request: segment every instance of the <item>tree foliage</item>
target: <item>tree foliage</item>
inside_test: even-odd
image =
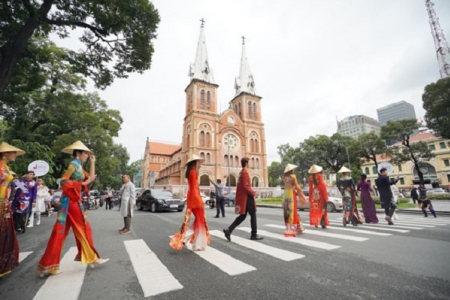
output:
[[[358,138],[358,146],[360,147],[361,155],[366,161],[373,161],[377,170],[378,168],[377,155],[391,155],[391,149],[387,147],[385,140],[381,139],[378,135],[373,132],[369,132],[371,133],[361,134]]]
[[[46,37],[51,33],[55,33],[61,38],[70,38],[71,31],[78,29],[84,30],[80,40],[86,46],[79,51],[67,51],[64,60],[72,66],[74,72],[87,76],[93,79],[97,87],[103,88],[111,84],[114,78],[126,78],[130,72],[142,72],[150,68],[152,55],[154,51],[152,42],[156,35],[157,26],[160,20],[158,12],[149,0],[131,0],[127,1],[115,0],[96,1],[92,0],[53,0],[31,1],[4,0],[0,3],[0,98],[13,77],[21,67],[19,63],[26,58],[31,58],[31,63],[39,53],[32,41],[33,38]]]
[[[424,184],[423,174],[419,167],[419,162],[423,160],[429,160],[434,156],[428,146],[425,142],[417,142],[411,143],[410,140],[411,136],[415,133],[419,126],[415,119],[402,119],[404,120],[393,121],[389,121],[386,126],[381,127],[381,137],[387,140],[394,141],[398,141],[399,145],[394,145],[392,148],[392,162],[395,164],[400,164],[406,161],[411,161],[413,162],[420,179],[420,183]]]
[[[423,93],[422,97],[423,103],[423,107],[426,111],[425,118],[428,127],[436,131],[436,133],[443,137],[443,138],[450,139],[450,78],[445,78],[430,84],[425,87],[424,95]]]

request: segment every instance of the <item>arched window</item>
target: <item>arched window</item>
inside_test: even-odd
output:
[[[259,168],[259,160],[260,159],[256,158],[256,168]]]
[[[206,107],[207,110],[211,110],[211,102],[210,91],[207,91],[207,94]]]
[[[206,134],[206,147],[211,147],[211,136],[209,132],[207,133]]]
[[[378,174],[376,166],[373,166],[372,170],[373,174]]]
[[[254,168],[255,168],[255,160],[253,157],[251,160],[251,167]]]
[[[368,175],[370,174],[369,168],[367,166],[365,169],[365,174]]]
[[[199,143],[200,147],[204,147],[205,145],[205,134],[202,130],[200,133],[199,139]]]
[[[256,138],[254,141],[255,144],[254,149],[255,147],[255,152],[258,153],[259,152],[259,148],[258,141]]]
[[[187,135],[186,144],[187,148],[191,147],[190,146],[190,135],[189,134]]]
[[[252,106],[251,102],[248,102],[248,116],[251,120],[252,118]]]
[[[203,186],[208,186],[210,185],[209,176],[206,174],[202,175],[201,174],[200,180],[200,184],[198,185]]]
[[[224,155],[224,165],[228,166],[228,155]]]
[[[257,112],[256,103],[253,103],[253,115],[255,120],[257,120]]]
[[[203,90],[201,90],[201,94],[200,105],[200,109],[205,109],[205,91]]]
[[[227,186],[235,187],[236,185],[236,178],[235,176],[230,174],[227,178],[226,185]]]
[[[211,157],[210,153],[207,153],[206,156],[206,163],[209,164],[211,163],[211,159],[210,161]]]
[[[254,152],[254,141],[252,138],[250,141],[250,152]]]
[[[242,117],[241,108],[241,104],[239,101],[238,106],[238,114],[241,119]]]
[[[240,166],[239,161],[239,157],[237,156],[235,156],[235,163],[236,167],[239,167]]]
[[[205,159],[205,154],[206,153],[202,152],[201,151],[200,156],[202,159]]]
[[[259,185],[259,179],[257,177],[253,177],[252,182],[252,187],[258,187]]]
[[[234,160],[233,157],[234,159],[233,155],[230,155],[230,166],[233,167],[234,167]]]

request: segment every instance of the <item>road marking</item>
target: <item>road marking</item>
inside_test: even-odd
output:
[[[192,244],[188,244],[187,248],[205,260],[217,267],[224,272],[232,276],[238,275],[256,270],[256,268],[243,262],[236,259],[227,254],[208,246],[205,251],[192,251]]]
[[[294,243],[301,244],[307,246],[318,248],[326,250],[331,250],[335,249],[340,248],[340,246],[334,245],[327,243],[316,241],[295,237],[285,237],[284,234],[276,234],[262,230],[258,230],[258,234],[272,238],[281,240]],[[251,229],[247,227],[238,227],[240,228],[236,228],[236,229],[248,232],[250,233]]]
[[[19,255],[19,263],[21,262],[32,253],[34,252],[32,251],[28,252],[20,252]]]
[[[304,258],[304,255],[277,248],[266,245],[259,242],[246,239],[237,236],[233,236],[232,242],[244,247],[266,254],[285,261],[291,261],[297,259]],[[220,238],[225,239],[223,232],[217,230],[213,230],[209,232],[212,235]]]
[[[368,225],[370,226],[396,228],[404,229],[419,230],[423,230],[425,226],[426,227],[435,227],[433,226],[429,226],[427,225],[423,226],[420,224],[412,224],[410,225],[406,224],[402,224],[401,221],[397,220],[393,220],[394,224],[395,225],[389,225],[383,221],[380,221],[380,223],[364,223],[364,225]],[[337,219],[340,221],[336,221],[342,224],[341,221],[343,219]],[[361,226],[363,224],[358,224],[358,226]],[[401,226],[404,225],[406,226]],[[420,226],[422,227],[417,227]]]
[[[388,225],[370,224],[366,224],[362,225],[360,223],[357,227],[361,228],[377,230],[390,231],[396,232],[405,233],[409,232],[411,230],[394,229],[392,225]],[[332,221],[330,221],[330,224],[337,225],[342,225],[342,222]],[[346,225],[351,228],[351,227],[355,227],[350,224]],[[390,228],[385,228],[381,226],[386,226]]]
[[[328,237],[342,239],[361,242],[366,241],[370,238],[365,238],[347,235],[328,233],[330,232],[311,230],[309,230],[304,234],[309,235],[325,236]],[[284,229],[285,227],[286,226],[271,224],[264,225],[268,227]]]
[[[394,223],[395,221],[395,225],[404,225],[409,227],[407,228],[415,228],[413,227],[420,228],[433,228],[437,226],[431,225],[419,224],[416,222],[409,222],[402,219],[400,220],[393,220]],[[419,226],[421,227],[416,227]]]
[[[44,284],[39,290],[33,299],[36,300],[46,300],[54,298],[57,294],[61,299],[68,300],[74,300],[78,299],[84,279],[87,265],[74,261],[74,258],[78,252],[76,247],[71,247],[60,262],[60,269],[62,273],[58,275],[49,275]]]
[[[435,219],[434,217],[430,217],[426,218],[422,216],[423,217],[418,218],[414,218],[404,217],[403,214],[399,220],[403,221],[404,220],[408,222],[413,222],[422,225],[422,224],[435,225],[449,225],[450,223],[450,221],[440,220]]]
[[[387,233],[383,233],[365,230],[362,230],[356,227],[357,228],[350,228],[334,226],[327,226],[327,229],[339,230],[346,231],[350,231],[354,233],[358,233],[374,235],[383,236],[389,236],[393,234]],[[312,225],[306,224],[303,225],[306,226],[312,227]]]
[[[183,287],[178,281],[162,263],[142,239],[130,240],[124,241],[125,246],[142,289],[145,297],[153,296],[170,291],[182,289]]]

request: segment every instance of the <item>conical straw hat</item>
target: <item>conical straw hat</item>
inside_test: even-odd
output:
[[[320,173],[323,169],[322,167],[317,165],[313,165],[313,167],[312,165],[308,171],[309,174],[313,174]]]
[[[204,162],[204,159],[197,155],[192,155],[192,157],[186,162],[185,166],[186,166],[191,162],[197,160],[201,163]]]
[[[338,173],[351,173],[351,170],[350,170],[344,166],[342,166],[340,170],[339,169]]]
[[[16,152],[16,156],[19,156],[25,154],[26,152],[9,144],[5,142],[2,142],[0,145],[0,153],[5,152]]]
[[[288,163],[285,168],[284,173],[286,173],[297,168],[299,166],[292,164],[290,164]]]
[[[88,148],[80,141],[77,141],[62,150],[63,153],[72,154],[74,150],[78,150],[87,151],[91,153],[93,152]]]

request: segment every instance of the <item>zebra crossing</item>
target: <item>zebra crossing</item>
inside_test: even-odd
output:
[[[346,247],[351,243],[363,243],[374,238],[381,238],[423,230],[429,230],[436,227],[450,225],[450,219],[426,218],[415,216],[400,216],[399,220],[394,220],[395,225],[388,225],[383,222],[384,216],[379,215],[380,224],[362,224],[355,227],[351,226],[343,227],[341,218],[334,218],[330,220],[330,225],[326,230],[314,228],[305,222],[306,231],[298,237],[285,237],[283,224],[264,224],[258,228],[258,234],[272,241],[276,241],[278,246],[271,246],[266,244],[267,240],[255,241],[240,237],[237,233],[232,235],[231,245],[244,248],[260,253],[270,259],[287,262],[297,261],[300,263],[309,257],[303,252],[305,248],[323,251],[329,251]],[[181,275],[169,270],[161,259],[152,250],[143,239],[123,240],[123,247],[129,258],[144,298],[183,289],[184,287],[179,280]],[[37,292],[33,299],[47,299],[55,295],[64,295],[65,300],[78,300],[85,277],[87,266],[72,260],[77,251],[76,247],[71,247],[63,256],[60,265],[61,275],[45,277],[45,282]],[[208,264],[215,266],[219,272],[223,272],[229,276],[234,276],[257,271],[258,266],[246,263],[242,257],[235,258],[224,250],[229,245],[221,231],[217,230],[210,230],[211,246],[204,251],[192,251],[192,248],[187,248]],[[35,253],[33,251],[19,253],[19,261],[24,261]],[[237,227],[236,232],[250,233],[251,229],[247,227]],[[286,250],[286,244],[293,245],[299,245],[298,250],[290,251]],[[66,282],[70,282],[70,289],[66,288]],[[322,240],[326,237],[327,243]],[[318,236],[322,241],[316,239]]]

